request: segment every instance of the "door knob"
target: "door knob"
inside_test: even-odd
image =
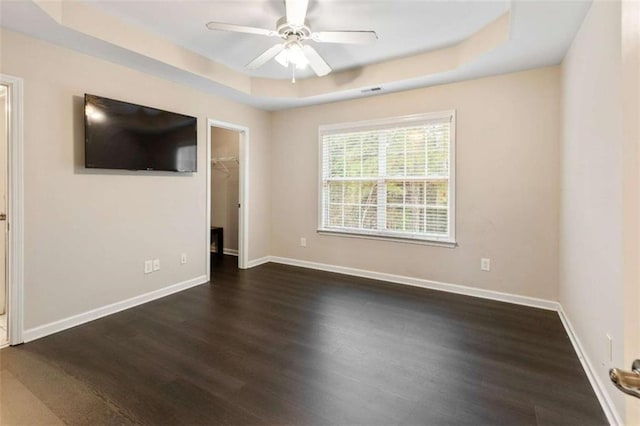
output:
[[[631,371],[627,371],[615,368],[610,370],[609,375],[611,380],[616,387],[623,392],[640,399],[640,359],[636,359],[632,364]]]

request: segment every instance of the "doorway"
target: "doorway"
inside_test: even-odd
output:
[[[4,346],[8,344],[7,297],[8,292],[6,270],[6,266],[7,252],[6,248],[7,236],[6,222],[7,188],[7,163],[8,131],[9,127],[8,120],[9,114],[8,95],[9,89],[7,85],[0,84],[0,347]]]
[[[247,261],[248,237],[247,229],[248,215],[248,192],[247,187],[248,165],[248,147],[249,132],[247,127],[214,120],[208,120],[208,134],[207,149],[208,153],[207,178],[207,216],[209,223],[209,229],[207,241],[207,272],[211,280],[211,267],[224,262],[228,266],[232,261],[240,269],[245,269]]]
[[[0,347],[8,344],[15,345],[23,343],[23,312],[22,308],[23,292],[23,129],[23,79],[0,73]]]

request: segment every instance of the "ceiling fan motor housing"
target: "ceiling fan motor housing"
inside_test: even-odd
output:
[[[285,0],[286,16],[277,20],[275,30],[211,21],[206,24],[207,28],[211,30],[227,31],[274,37],[278,37],[283,41],[272,46],[246,65],[247,69],[256,69],[262,66],[267,62],[274,59],[287,68],[291,63],[295,65],[293,73],[296,67],[303,68],[309,65],[316,75],[320,77],[326,75],[331,72],[331,68],[310,43],[304,41],[311,40],[318,43],[358,44],[367,43],[377,40],[377,34],[373,31],[332,31],[312,32],[309,22],[306,20],[308,0]]]
[[[306,20],[304,26],[293,26],[288,23],[286,17],[282,17],[277,21],[276,26],[276,30],[280,37],[287,41],[297,41],[309,38],[311,33],[310,26]]]

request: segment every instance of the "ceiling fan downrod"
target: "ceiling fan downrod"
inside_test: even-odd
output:
[[[279,38],[283,40],[265,51],[246,65],[247,69],[258,69],[270,60],[275,59],[286,68],[292,62],[294,69],[292,73],[292,82],[295,84],[295,67],[304,68],[307,64],[319,78],[330,73],[332,69],[314,48],[305,41],[310,40],[317,43],[352,44],[364,44],[374,42],[378,38],[375,31],[367,30],[324,31],[312,32],[306,19],[309,0],[285,0],[286,15],[277,21],[275,30],[211,21],[207,23],[206,27],[211,30],[237,32]]]

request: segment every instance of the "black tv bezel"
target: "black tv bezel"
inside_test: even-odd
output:
[[[140,171],[173,172],[171,173],[197,173],[198,169],[197,152],[198,141],[197,137],[198,131],[198,119],[197,117],[157,108],[135,103],[129,102],[88,93],[84,93],[84,100],[83,112],[84,122],[84,165],[86,169],[115,170]],[[167,169],[143,168],[111,167],[103,167],[88,165],[87,160],[88,128],[86,108],[88,96],[104,99],[111,101],[138,107],[146,108],[187,118],[194,119],[195,121],[195,131],[196,160],[194,170],[184,171],[186,170]]]

